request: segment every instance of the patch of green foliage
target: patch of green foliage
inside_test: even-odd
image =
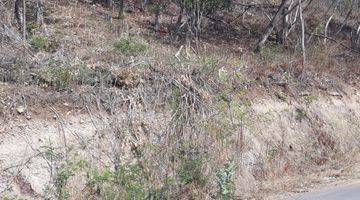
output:
[[[200,71],[203,76],[212,77],[218,72],[219,68],[219,60],[217,58],[213,57],[206,57],[202,62],[202,69],[201,67]]]
[[[72,85],[99,85],[103,86],[108,87],[112,86],[114,78],[110,70],[104,69],[92,69],[85,66],[59,66],[54,60],[50,60],[47,66],[41,69],[36,73],[35,77],[35,81],[39,83],[41,82],[46,84],[46,85],[54,87],[55,90],[60,92],[70,90]]]
[[[135,37],[126,37],[128,38],[123,38],[113,44],[114,49],[119,52],[126,54],[135,55],[137,55],[147,50],[147,45],[141,42]]]
[[[147,183],[145,178],[146,176],[143,170],[140,166],[135,164],[136,165],[119,165],[116,171],[111,171],[107,169],[101,172],[94,170],[89,173],[88,181],[88,186],[92,188],[97,188],[100,192],[100,196],[104,199],[145,199],[148,195]]]
[[[48,82],[58,91],[64,91],[70,88],[70,86],[73,76],[71,69],[67,67],[50,67],[45,69],[41,72],[44,78],[45,77],[47,82]]]
[[[317,101],[319,99],[315,96],[311,95],[307,96],[302,97],[302,99],[305,103],[305,104],[309,105]]]
[[[270,159],[274,159],[279,152],[277,148],[275,147],[271,148],[271,149],[267,151],[267,154]]]
[[[161,11],[163,9],[164,9],[166,2],[165,4],[163,3],[156,3],[158,4],[154,4],[148,5],[148,8],[149,12],[153,13],[157,13]]]
[[[229,0],[210,0],[212,1],[206,0],[198,0],[200,1],[192,0],[185,0],[184,3],[185,8],[190,11],[194,11],[198,8],[200,8],[200,13],[201,11],[204,15],[208,15],[213,13],[221,9],[229,9],[231,6],[231,1]]]
[[[28,22],[26,27],[28,32],[33,33],[35,30],[39,28],[39,27],[37,23],[33,21],[29,21],[31,22]]]
[[[88,84],[93,85],[95,81],[96,76],[95,71],[85,66],[80,66],[74,69],[74,75],[76,83],[81,84]]]
[[[55,196],[56,198],[61,200],[70,198],[69,188],[67,187],[67,183],[69,180],[71,178],[82,171],[83,170],[87,169],[89,167],[89,163],[84,160],[79,160],[75,161],[69,161],[61,167],[59,171],[57,171],[54,184],[55,188]]]
[[[45,47],[47,43],[47,39],[46,37],[38,36],[32,36],[29,41],[30,46],[35,50],[38,51],[44,50]]]
[[[199,151],[200,148],[198,144],[197,144],[192,141],[188,141],[183,143],[181,147],[178,150],[177,155],[179,159],[179,164],[176,171],[177,175],[179,181],[182,186],[187,187],[187,186],[201,188],[206,185],[207,181],[203,172],[203,166],[205,158],[205,155]]]
[[[300,122],[307,117],[307,114],[305,110],[303,109],[298,108],[297,110],[296,108],[296,120],[300,121]]]
[[[217,179],[218,189],[219,198],[225,200],[235,199],[235,182],[234,184],[235,172],[236,168],[234,163],[234,159],[232,157],[227,160],[227,161],[222,168],[218,171],[216,175]]]
[[[181,159],[181,163],[179,168],[177,171],[180,181],[183,185],[187,185],[193,183],[197,185],[204,185],[205,181],[206,181],[203,176],[202,174],[203,160],[199,158],[185,158],[185,157]]]
[[[275,59],[277,55],[282,53],[284,50],[282,46],[276,43],[272,42],[273,43],[268,43],[263,49],[261,52],[261,57],[265,60],[271,60]]]

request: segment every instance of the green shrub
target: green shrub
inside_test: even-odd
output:
[[[75,81],[79,84],[88,84],[92,85],[95,84],[95,79],[96,75],[94,71],[94,70],[91,69],[85,66],[81,66],[74,69],[74,77]]]
[[[63,91],[69,89],[71,82],[73,78],[73,74],[70,68],[66,67],[49,67],[44,69],[39,72],[39,75],[43,81],[52,86],[58,91]]]
[[[202,61],[202,66],[200,70],[201,74],[207,76],[212,76],[216,75],[220,67],[219,66],[219,60],[217,58],[213,57],[205,57]]]
[[[201,12],[205,15],[207,15],[212,14],[218,10],[223,9],[227,9],[231,7],[231,1],[229,0],[211,0],[213,1],[205,0],[196,1],[194,0],[185,0],[184,3],[185,9],[193,12],[196,11],[197,5],[200,9],[200,13]]]
[[[54,79],[53,82],[56,89],[62,91],[68,89],[70,85],[72,77],[72,75],[71,71],[67,68],[56,68],[52,70],[53,75]]]
[[[200,178],[199,175],[201,171],[202,162],[199,160],[183,160],[183,161],[179,170],[178,169],[178,173],[180,180],[181,183],[186,185],[187,184],[194,182],[201,179]]]
[[[173,192],[172,189],[175,185],[175,180],[171,178],[167,177],[166,177],[164,181],[163,186],[160,188],[154,188],[150,190],[148,199],[159,200],[169,200],[176,199],[176,193]]]
[[[62,200],[63,199],[68,199],[70,196],[68,188],[67,189],[66,185],[69,179],[73,176],[74,176],[74,172],[66,167],[58,172],[55,181],[56,191],[56,195],[58,199]]]
[[[179,168],[177,171],[178,176],[180,180],[181,184],[186,185],[193,183],[197,185],[203,186],[206,181],[204,178],[202,171],[203,163],[202,159],[198,158],[187,158],[185,157],[181,159],[181,163]]]
[[[29,41],[30,46],[35,50],[38,51],[44,50],[45,47],[47,42],[47,38],[39,36],[32,36]]]
[[[136,165],[120,165],[116,171],[111,171],[107,169],[101,172],[94,170],[88,174],[88,186],[92,188],[97,188],[100,193],[99,195],[104,199],[140,199],[145,199],[148,195],[148,191],[146,185],[145,175],[143,170],[140,166],[135,164]]]
[[[264,48],[261,53],[261,56],[264,60],[271,61],[277,57],[277,56],[283,52],[284,52],[284,50],[282,46],[276,43],[272,42],[270,43],[268,43]]]
[[[161,11],[164,7],[164,5],[160,3],[161,4],[152,4],[148,6],[148,11],[152,13],[156,13]]]
[[[224,200],[234,199],[235,195],[235,185],[234,181],[235,171],[236,169],[234,164],[234,160],[233,158],[229,158],[222,168],[218,171],[216,175],[217,177],[218,191],[220,199],[226,199]]]
[[[302,109],[298,108],[297,110],[296,108],[296,120],[300,121],[300,122],[307,117],[306,111]]]
[[[129,37],[127,38],[123,38],[113,44],[113,46],[115,50],[125,54],[130,54],[135,55],[139,54],[143,52],[147,49],[147,45],[141,42],[139,42],[137,38],[133,37]]]
[[[315,96],[311,95],[307,96],[302,97],[302,99],[305,103],[305,104],[309,105],[317,101],[319,99]]]
[[[37,29],[39,28],[38,24],[36,23],[37,22],[31,21],[27,23],[27,27],[26,27],[28,31],[28,32],[32,33]]]
[[[71,160],[62,165],[58,172],[56,174],[54,186],[55,186],[55,194],[56,198],[60,200],[65,199],[69,199],[70,197],[70,193],[67,184],[70,178],[71,178],[82,171],[88,169],[90,165],[87,161],[83,160],[78,160],[73,162]]]
[[[279,152],[278,148],[274,147],[272,148],[271,149],[267,151],[267,155],[269,159],[273,159],[277,156]]]

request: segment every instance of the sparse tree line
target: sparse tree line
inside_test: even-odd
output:
[[[306,54],[306,45],[316,38],[320,38],[324,43],[328,41],[335,42],[355,52],[359,52],[360,46],[360,0],[282,0],[270,2],[266,0],[258,1],[234,0],[135,0],[131,1],[127,0],[92,0],[92,3],[100,3],[106,6],[117,9],[119,18],[123,18],[127,7],[130,5],[136,5],[139,10],[143,12],[152,12],[155,16],[152,24],[155,31],[159,29],[161,22],[161,15],[164,15],[166,9],[172,5],[176,7],[176,21],[171,25],[171,32],[173,40],[177,41],[180,36],[192,41],[198,41],[201,37],[204,28],[213,15],[223,12],[233,13],[234,21],[240,19],[243,21],[254,16],[264,16],[267,20],[264,25],[256,30],[258,39],[252,48],[256,52],[260,52],[267,41],[272,40],[279,44],[286,45],[291,44],[302,50],[305,62]],[[44,22],[44,4],[43,0],[16,0],[14,4],[14,17],[18,26],[22,31],[24,39],[26,36],[26,11],[31,4],[32,6],[31,13],[35,18],[36,23],[41,26]],[[344,39],[350,42],[343,43]]]

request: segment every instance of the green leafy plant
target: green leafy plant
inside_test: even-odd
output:
[[[123,38],[113,44],[113,46],[115,50],[125,54],[137,55],[143,52],[147,49],[147,45],[141,42],[139,42],[139,40],[134,37],[130,37],[126,38]]]
[[[68,199],[70,196],[68,188],[67,189],[66,185],[68,181],[74,174],[74,173],[72,170],[68,168],[63,168],[65,169],[60,170],[57,174],[55,181],[56,193],[56,197],[61,200],[64,199]]]
[[[28,32],[32,33],[37,29],[39,28],[38,24],[36,22],[32,21],[28,22],[26,27]]]
[[[113,171],[106,169],[101,172],[95,169],[88,173],[88,187],[93,188],[97,188],[100,196],[104,199],[146,199],[149,193],[149,190],[147,186],[146,176],[142,168],[139,165],[136,164],[132,165],[119,165],[117,170]]]
[[[204,186],[205,185],[207,180],[206,179],[203,173],[203,163],[204,159],[203,156],[199,150],[198,144],[196,144],[191,141],[188,141],[183,143],[180,149],[178,149],[178,154],[180,161],[179,165],[177,169],[177,175],[179,179],[178,179],[182,186],[192,185],[200,188]]]
[[[267,151],[267,154],[270,159],[274,159],[278,154],[279,152],[277,148],[278,147],[273,147],[273,148]]]
[[[169,177],[166,177],[161,188],[155,188],[151,189],[149,195],[149,199],[160,200],[167,200],[176,199],[176,193],[172,192],[172,188],[174,187],[176,183],[174,179]]]
[[[220,199],[228,200],[230,199],[234,199],[235,195],[235,186],[234,179],[236,167],[235,168],[233,156],[226,161],[226,162],[222,168],[216,173],[218,188],[218,192]]]
[[[266,60],[271,60],[275,58],[276,56],[280,54],[284,51],[282,46],[276,43],[272,42],[273,43],[268,43],[264,48],[261,53],[262,58]]]
[[[63,91],[69,88],[72,78],[72,73],[70,69],[68,68],[63,67],[60,67],[56,68],[48,69],[51,76],[50,78],[51,82],[56,89],[56,90],[61,91]]]
[[[43,154],[43,156],[51,162],[55,161],[61,158],[61,154],[60,154],[55,151],[55,148],[50,145],[49,146],[45,145],[40,147],[41,151]]]
[[[297,108],[296,111],[296,120],[300,121],[300,122],[307,117],[307,114],[305,110],[303,109]]]
[[[52,86],[57,91],[65,91],[70,89],[70,85],[75,82],[76,78],[76,71],[73,67],[65,66],[58,66],[56,62],[53,60],[49,60],[48,65],[48,66],[41,69],[36,73],[36,77],[40,83],[44,83],[47,86]]]
[[[214,77],[215,74],[216,76],[219,69],[219,60],[216,58],[211,56],[209,57],[205,57],[202,61],[202,65],[200,71],[201,75],[208,77]]]
[[[30,46],[35,50],[38,51],[44,50],[45,47],[47,43],[47,38],[39,36],[32,36],[29,41]]]
[[[302,97],[302,99],[305,103],[305,104],[309,105],[317,101],[319,99],[315,96],[311,95],[307,96]]]
[[[214,0],[210,1],[206,0],[198,0],[200,1],[192,0],[185,0],[184,3],[185,8],[190,11],[197,10],[195,9],[200,8],[200,12],[204,13],[206,15],[212,14],[218,10],[222,9],[226,9],[231,7],[231,1],[229,0]]]
[[[203,161],[200,159],[195,159],[183,158],[181,162],[181,164],[177,172],[181,183],[185,185],[193,183],[202,185],[203,183],[204,185],[205,180],[202,175],[202,171]]]

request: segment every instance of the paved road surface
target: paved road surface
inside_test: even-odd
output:
[[[360,183],[356,183],[356,184],[347,185],[343,186],[339,186],[333,187],[316,192],[313,192],[305,194],[304,195],[294,199],[295,200],[360,200]]]

